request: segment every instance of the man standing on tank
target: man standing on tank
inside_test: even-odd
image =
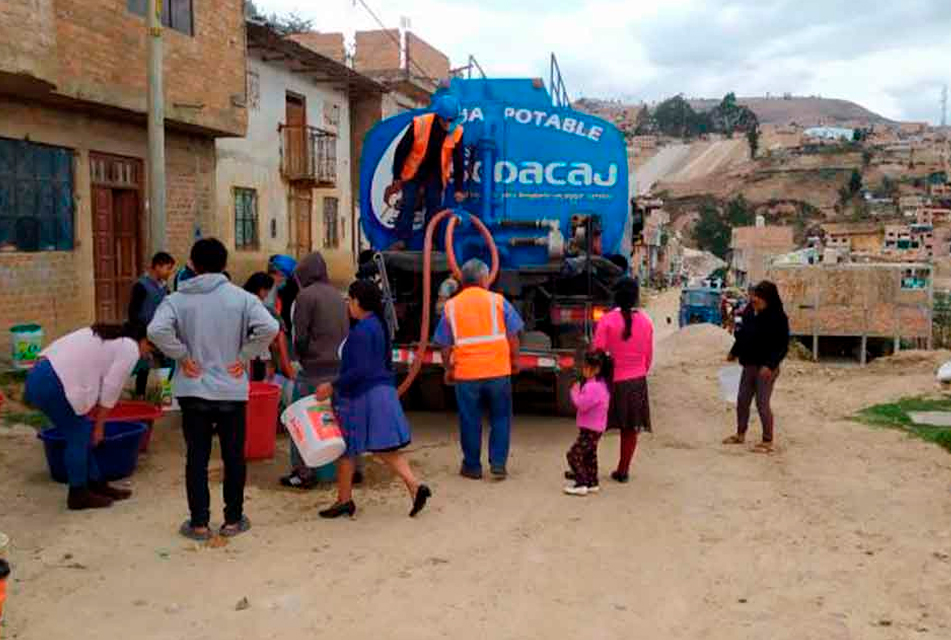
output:
[[[396,241],[389,250],[403,250],[409,248],[412,240],[416,206],[420,191],[423,191],[425,202],[425,218],[427,222],[443,207],[444,193],[452,176],[455,203],[460,203],[464,200],[463,183],[464,176],[463,127],[460,122],[460,104],[454,96],[444,95],[436,100],[435,111],[416,116],[398,145],[394,156],[393,171],[394,181],[387,190],[387,197],[398,191],[402,192],[400,211],[395,224]]]

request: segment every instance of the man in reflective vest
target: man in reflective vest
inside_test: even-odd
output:
[[[463,128],[460,122],[460,104],[454,96],[444,95],[437,99],[434,112],[416,116],[398,145],[394,155],[393,172],[394,180],[386,193],[402,191],[400,210],[395,226],[396,242],[390,250],[400,250],[408,248],[412,239],[416,205],[420,190],[424,190],[426,222],[443,207],[444,192],[452,176],[455,202],[460,203],[466,198],[463,192],[464,160],[462,140]]]
[[[482,476],[481,452],[483,408],[487,408],[490,426],[489,459],[491,474],[497,479],[504,479],[507,474],[506,466],[509,449],[512,411],[511,375],[515,372],[519,347],[518,335],[524,324],[514,307],[499,294],[488,291],[489,271],[484,262],[473,258],[462,266],[462,290],[448,301],[432,341],[441,346],[447,382],[454,382],[460,418],[460,440],[463,453],[461,476],[480,480]]]

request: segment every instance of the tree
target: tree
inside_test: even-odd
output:
[[[731,227],[750,226],[754,224],[755,220],[755,211],[742,194],[739,194],[727,204],[726,213],[726,218],[728,223]]]
[[[684,98],[678,95],[662,102],[654,109],[653,120],[659,130],[665,135],[689,138],[711,131],[709,118],[708,114],[698,114]]]
[[[305,33],[313,30],[314,20],[304,18],[295,12],[291,12],[286,14],[278,14],[276,13],[266,14],[259,9],[253,0],[244,0],[245,15],[249,18],[262,20],[271,28],[282,36],[285,36],[298,33]]]
[[[863,184],[861,173],[857,169],[853,169],[848,185],[848,189],[852,196],[856,195],[861,191]]]
[[[760,135],[760,130],[758,124],[747,130],[747,140],[749,147],[751,161],[756,159],[759,147]]]
[[[720,212],[712,201],[705,201],[701,207],[698,220],[693,229],[693,238],[700,249],[709,251],[721,258],[726,258],[731,242],[731,227],[722,218]]]
[[[635,125],[635,135],[644,135],[650,133],[653,129],[654,126],[652,117],[650,111],[646,105],[643,105],[636,116]]]

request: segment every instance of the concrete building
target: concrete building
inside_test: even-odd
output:
[[[791,252],[795,247],[793,236],[793,228],[788,226],[767,226],[759,219],[756,226],[740,227],[732,229],[730,270],[732,283],[739,287],[750,286],[764,279],[768,268],[773,258]]]
[[[0,4],[0,304],[0,349],[7,353],[9,326],[22,322],[42,323],[48,340],[94,320],[113,321],[125,318],[130,287],[149,261],[149,222],[146,110],[147,41],[144,0],[6,0]],[[221,230],[215,217],[215,139],[246,133],[244,16],[242,0],[167,3],[164,49],[167,195],[167,248],[182,262],[196,234],[217,235]]]
[[[823,245],[828,248],[833,248],[846,253],[861,253],[878,254],[882,249],[884,238],[884,230],[882,225],[878,223],[827,223],[819,226],[823,237]]]
[[[335,60],[310,49],[312,42],[329,50],[333,37],[317,41],[300,37],[285,39],[263,23],[247,22],[248,129],[246,137],[218,140],[217,193],[219,219],[227,222],[221,236],[234,252],[232,275],[240,282],[252,272],[263,269],[270,254],[285,253],[299,257],[319,249],[326,259],[332,280],[344,284],[354,275],[357,224],[352,183],[352,168],[357,161],[352,133],[352,105],[364,99],[378,100],[384,88]]]
[[[920,223],[911,225],[891,224],[885,226],[885,237],[882,255],[909,262],[924,262],[929,263],[936,259],[947,258],[951,252],[951,228],[944,226],[936,227],[929,223]]]

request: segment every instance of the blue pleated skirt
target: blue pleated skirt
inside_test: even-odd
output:
[[[381,384],[359,395],[352,397],[335,396],[333,403],[336,414],[347,445],[346,456],[356,456],[367,452],[376,453],[395,451],[407,446],[411,440],[410,426],[400,403],[396,388],[389,384]]]

